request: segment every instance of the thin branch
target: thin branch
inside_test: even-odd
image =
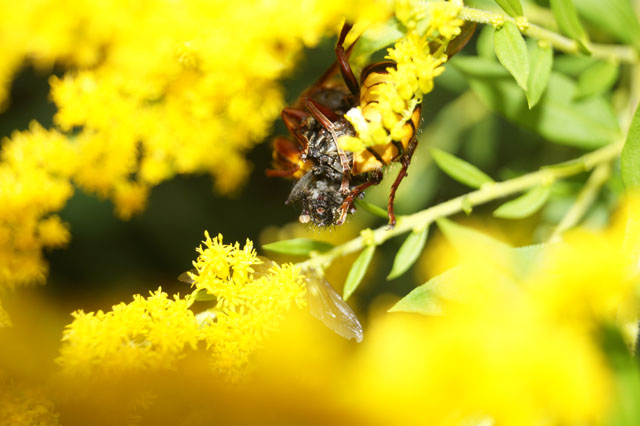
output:
[[[362,235],[322,254],[316,255],[298,265],[304,268],[323,269],[329,266],[334,259],[361,250],[366,245],[371,243],[379,245],[391,238],[414,229],[421,229],[437,219],[453,215],[470,207],[476,206],[523,191],[541,184],[549,184],[555,180],[564,178],[588,171],[602,164],[607,164],[619,156],[623,145],[622,140],[586,154],[571,161],[545,167],[537,171],[506,181],[487,184],[477,190],[431,207],[414,214],[399,217],[396,227],[390,230],[386,225],[368,233],[366,240]]]
[[[577,225],[584,216],[589,208],[597,198],[601,188],[609,178],[611,166],[610,163],[602,163],[595,168],[585,185],[577,196],[576,200],[554,230],[548,241],[552,242],[560,240],[562,233]]]
[[[577,54],[582,53],[578,42],[537,25],[529,23],[522,25],[522,22],[511,17],[498,13],[466,7],[464,7],[459,14],[460,18],[466,21],[495,25],[505,21],[510,21],[517,24],[523,34],[538,40],[545,40],[556,49],[568,53]],[[589,44],[587,47],[591,50],[591,57],[603,59],[616,59],[622,62],[633,63],[638,62],[638,55],[632,47],[623,45],[601,44]]]

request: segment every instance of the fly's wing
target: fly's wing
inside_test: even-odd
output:
[[[361,342],[363,338],[363,329],[357,317],[353,311],[327,281],[323,278],[309,273],[306,280],[307,284],[307,299],[309,306],[310,312],[313,316],[321,321],[329,328],[341,336],[347,339],[353,339],[357,342]]]
[[[189,274],[197,275],[197,269],[193,268],[180,274],[177,278],[180,281],[188,284],[192,284],[195,282],[194,281]]]

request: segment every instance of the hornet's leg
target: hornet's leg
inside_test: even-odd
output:
[[[356,197],[362,193],[366,189],[370,186],[379,184],[382,179],[382,173],[379,171],[372,172],[372,179],[362,184],[355,187],[344,200],[340,208],[340,216],[336,222],[336,225],[340,225],[344,222],[349,211]]]
[[[343,46],[346,37],[352,26],[351,24],[345,23],[341,31],[340,36],[335,49],[337,59],[337,63],[341,74],[347,86],[353,95],[359,95],[360,88],[357,79],[352,70],[348,61],[348,57],[354,44],[352,44],[346,52]]]
[[[289,177],[294,175],[300,168],[300,166],[296,160],[300,158],[300,148],[292,141],[283,137],[277,137],[274,141],[273,157],[275,169],[266,169],[266,175],[270,177]]]
[[[300,133],[300,126],[303,120],[309,117],[309,113],[303,110],[298,109],[289,107],[286,107],[282,110],[281,115],[282,119],[290,133],[294,136],[299,143],[302,148],[306,151],[306,140]]]
[[[416,148],[417,144],[417,139],[414,135],[414,137],[410,142],[407,148],[400,161],[401,161],[402,167],[391,188],[388,203],[389,228],[392,229],[394,228],[396,223],[396,219],[394,211],[394,201],[396,192],[401,182],[407,175],[407,169],[410,163],[413,154]]]

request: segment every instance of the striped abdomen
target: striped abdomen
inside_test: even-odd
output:
[[[401,140],[369,147],[364,151],[354,154],[352,172],[353,176],[381,169],[384,166],[399,159],[415,136],[420,121],[421,107],[419,103],[414,110],[410,118],[403,126]],[[360,98],[360,106],[365,119],[379,114],[375,106],[380,100],[375,87],[388,81],[390,77],[387,68],[393,68],[396,64],[392,62],[378,62],[367,67],[362,71]]]

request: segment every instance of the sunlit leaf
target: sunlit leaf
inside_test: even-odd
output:
[[[549,81],[548,86],[536,108],[529,110],[525,94],[513,81],[508,72],[497,63],[478,57],[458,57],[451,61],[465,76],[475,94],[491,109],[498,112],[511,121],[539,134],[548,140],[557,143],[589,149],[600,147],[619,137],[620,133],[617,120],[610,102],[601,96],[594,96],[581,100],[573,100],[577,85],[572,80],[558,73],[552,72]]]
[[[463,301],[468,296],[462,293],[456,283],[474,275],[474,268],[470,265],[461,264],[448,270],[441,274],[434,277],[422,285],[413,290],[394,305],[388,312],[402,312],[419,313],[425,315],[439,315],[443,313],[443,305],[448,301]],[[545,246],[541,244],[517,248],[501,247],[510,257],[512,261],[510,270],[495,271],[509,278],[524,279],[534,268],[541,258]],[[478,233],[481,237],[472,234],[472,238],[482,238],[483,234]]]
[[[522,6],[519,0],[495,0],[496,3],[508,14],[513,17],[523,16]]]
[[[350,296],[357,288],[362,280],[374,254],[376,246],[374,245],[368,245],[361,253],[351,267],[346,279],[343,291],[343,299],[347,300]]]
[[[494,46],[494,33],[495,29],[491,26],[483,26],[481,30],[479,31],[476,42],[476,49],[478,56],[488,59],[495,59],[496,57]]]
[[[361,35],[353,49],[350,57],[355,61],[361,60],[367,58],[372,54],[394,43],[404,36],[403,26],[394,16],[383,24],[378,26],[373,26],[368,29]]]
[[[388,215],[387,211],[381,208],[374,204],[368,202],[364,200],[356,200],[356,205],[366,211],[373,215],[384,219],[388,219]]]
[[[576,99],[587,97],[609,91],[614,86],[618,79],[619,73],[619,64],[612,61],[597,61],[579,75],[577,89],[575,95]]]
[[[428,231],[428,227],[425,227],[418,231],[413,231],[409,234],[396,254],[392,268],[386,280],[390,280],[396,278],[406,272],[415,262],[421,254],[427,239]]]
[[[432,147],[430,151],[434,160],[440,169],[444,171],[448,175],[454,179],[466,185],[474,188],[478,188],[484,184],[494,182],[491,178],[473,165],[446,152]]]
[[[545,43],[541,45],[540,42],[531,43],[529,51],[530,69],[528,82],[527,84],[528,88],[526,95],[529,109],[533,108],[539,101],[547,86],[551,72],[553,60],[553,50],[549,44]]]
[[[284,240],[266,244],[262,246],[265,250],[277,253],[293,255],[307,255],[313,251],[320,252],[325,252],[335,247],[330,243],[303,238],[294,238],[296,239]]]
[[[517,26],[510,21],[506,21],[503,26],[495,30],[494,37],[494,47],[496,55],[501,64],[508,70],[522,89],[526,91],[529,77],[529,62],[527,46]]]
[[[454,280],[457,274],[460,274],[461,267],[456,267],[446,271],[443,273],[434,277],[422,285],[413,290],[389,309],[389,312],[403,312],[418,313],[426,315],[438,315],[442,313],[442,304],[445,299],[456,299],[451,293],[451,288],[447,289],[447,284]]]
[[[630,126],[629,130],[621,156],[621,173],[625,186],[631,188],[640,188],[640,106],[636,110]]]
[[[594,26],[610,34],[622,42],[634,45],[638,49],[640,49],[640,25],[635,11],[630,0],[575,0],[574,3],[580,14],[587,21]]]
[[[512,248],[511,246],[474,229],[460,225],[448,219],[442,218],[436,221],[440,230],[459,253],[463,254],[469,250],[472,251],[479,248],[485,249],[491,251],[504,251]]]
[[[558,25],[562,33],[575,40],[578,41],[581,47],[584,51],[588,52],[587,43],[588,45],[589,40],[587,35],[579,20],[577,12],[572,0],[550,0],[550,5]]]
[[[210,293],[205,289],[200,289],[194,296],[194,300],[197,301],[209,301],[216,300],[216,296]]]
[[[539,185],[526,192],[526,193],[515,199],[507,202],[502,205],[493,212],[493,215],[500,218],[511,219],[518,219],[527,217],[533,214],[541,208],[546,202],[550,193],[550,185]]]

